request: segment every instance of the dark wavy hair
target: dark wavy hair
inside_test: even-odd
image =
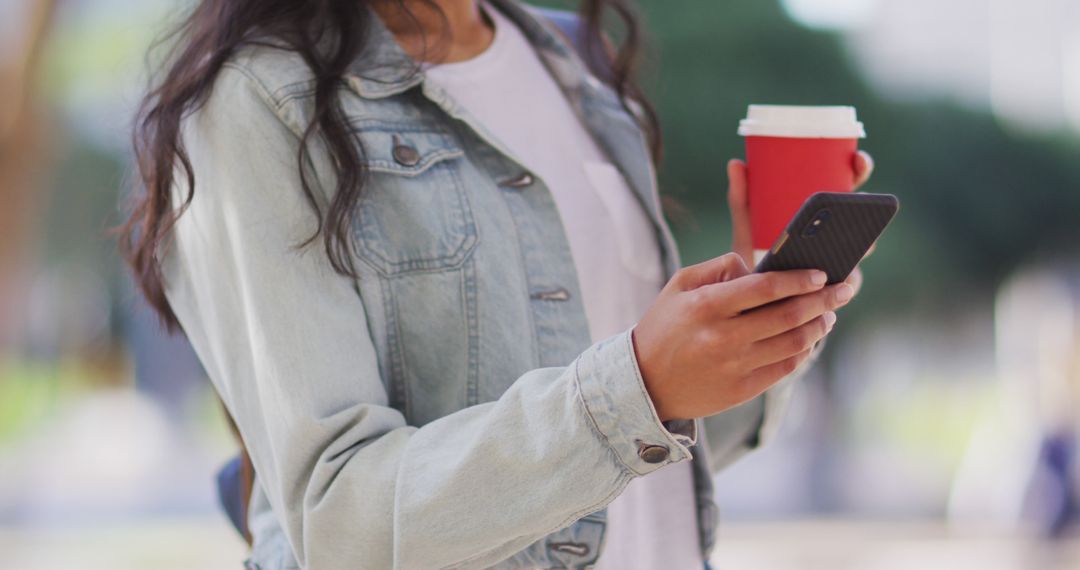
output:
[[[336,272],[355,277],[348,226],[363,190],[366,171],[364,149],[346,124],[338,94],[347,67],[365,46],[370,4],[381,1],[393,3],[420,26],[410,5],[420,4],[439,10],[430,0],[361,0],[200,0],[184,21],[156,45],[169,47],[163,74],[145,95],[136,118],[133,139],[139,188],[133,193],[126,220],[117,230],[121,251],[133,271],[139,289],[170,332],[180,327],[165,297],[159,254],[183,208],[173,209],[170,199],[178,164],[189,188],[183,206],[190,204],[195,190],[195,176],[180,135],[181,121],[205,103],[220,69],[239,49],[247,45],[268,45],[296,52],[310,68],[315,83],[313,116],[301,139],[297,160],[303,194],[319,219],[316,232],[297,246],[306,247],[321,237],[326,254]],[[629,111],[628,101],[636,102],[644,111],[637,119],[649,137],[654,160],[659,160],[661,146],[657,115],[634,81],[642,43],[642,30],[631,0],[580,0],[579,12],[582,19],[585,49],[607,54],[609,68],[592,70],[617,91]],[[322,137],[331,154],[338,173],[334,196],[324,211],[319,207],[304,167],[312,137]],[[609,41],[601,28],[612,14],[622,39],[617,46]]]

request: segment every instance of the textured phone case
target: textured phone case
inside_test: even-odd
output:
[[[758,272],[800,269],[819,269],[827,272],[829,284],[839,283],[849,275],[898,211],[899,203],[895,196],[886,194],[820,192],[813,195],[806,201],[757,267]],[[818,224],[813,223],[822,217],[826,218]]]

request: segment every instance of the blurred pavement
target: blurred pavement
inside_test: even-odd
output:
[[[990,532],[964,533],[951,532],[940,522],[917,522],[909,523],[812,520],[791,522],[731,523],[721,526],[718,545],[713,558],[716,570],[976,570],[1080,570],[1080,532],[1067,539],[1054,543],[1025,539],[1016,535]]]
[[[717,570],[1043,570],[1075,570],[1080,568],[1080,533],[1057,543],[1035,542],[1009,535],[989,533],[951,534],[942,524],[931,522],[897,523],[808,520],[792,522],[734,522],[723,525],[713,561]],[[7,570],[241,570],[246,548],[221,516],[102,526],[94,528],[43,529],[0,527],[0,568]]]
[[[7,570],[241,570],[247,548],[223,517],[214,516],[205,518],[190,518],[83,527],[36,529],[32,527],[0,527],[0,568]]]

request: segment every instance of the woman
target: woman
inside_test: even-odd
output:
[[[608,8],[624,19],[630,32],[623,50],[584,62],[552,19],[567,18],[507,0],[364,1],[203,0],[183,29],[175,58],[159,86],[149,96],[136,141],[145,191],[131,216],[126,247],[145,294],[169,326],[185,330],[242,435],[257,475],[249,511],[254,544],[249,565],[258,568],[622,568],[701,568],[711,548],[716,520],[709,474],[760,442],[784,397],[775,384],[804,364],[855,290],[848,283],[825,288],[823,273],[806,271],[750,275],[741,255],[732,253],[683,270],[660,211],[651,157],[658,131],[652,112],[630,80],[638,29],[626,6],[614,0],[583,1],[583,52],[605,55],[597,19]],[[737,247],[748,245],[742,164],[730,164]]]

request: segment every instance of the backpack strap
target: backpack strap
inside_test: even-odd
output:
[[[235,530],[240,534],[250,547],[253,543],[248,524],[248,511],[254,483],[255,474],[253,464],[233,418],[222,402],[222,408],[231,431],[240,448],[240,452],[226,463],[217,473],[216,480],[219,500]]]

